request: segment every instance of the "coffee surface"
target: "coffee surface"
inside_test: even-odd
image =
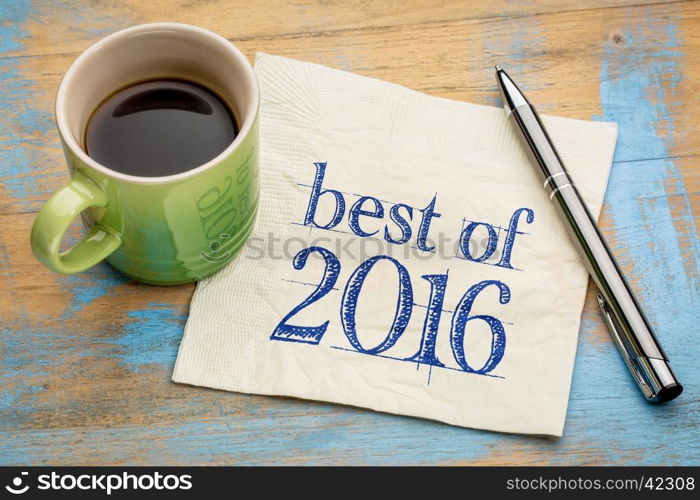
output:
[[[234,116],[221,99],[208,89],[186,81],[160,80],[136,84],[110,96],[95,110],[87,126],[85,142],[88,155],[101,164],[115,171],[137,176],[151,177],[172,175],[196,168],[214,158],[233,142],[237,132],[237,125]]]

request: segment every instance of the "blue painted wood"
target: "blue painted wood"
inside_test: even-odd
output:
[[[684,73],[684,36],[675,17],[656,9],[639,24],[629,24],[621,33],[626,42],[603,41],[600,81],[600,119],[619,122],[620,137],[602,218],[612,223],[605,228],[687,390],[681,398],[661,407],[644,403],[602,326],[591,297],[584,312],[565,435],[561,439],[499,434],[447,426],[438,423],[313,402],[233,394],[175,385],[169,381],[187,311],[187,300],[192,288],[158,289],[132,283],[104,264],[75,277],[42,274],[41,289],[31,289],[24,280],[27,246],[0,228],[0,280],[27,295],[1,297],[11,311],[0,323],[0,464],[119,463],[233,463],[248,464],[299,463],[410,464],[415,463],[700,464],[700,410],[697,333],[700,316],[698,263],[700,259],[698,237],[693,224],[683,226],[688,234],[679,234],[678,220],[694,220],[691,195],[679,195],[684,201],[671,207],[667,194],[688,192],[674,142],[678,106],[675,91]],[[0,181],[14,201],[41,198],[66,174],[45,166],[59,154],[50,109],[36,108],[37,91],[20,58],[1,56],[22,49],[30,34],[24,27],[33,13],[29,0],[0,2],[0,107],[13,112],[0,114]],[[540,53],[548,47],[535,18],[523,18],[522,30],[486,40],[512,55],[517,73],[535,74]],[[31,213],[0,217],[11,222],[26,232],[33,218]],[[47,302],[45,315],[35,302],[44,296],[61,299],[64,306],[58,313]],[[45,169],[38,178],[24,175],[26,168]]]

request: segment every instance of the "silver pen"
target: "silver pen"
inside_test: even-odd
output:
[[[506,111],[540,171],[544,186],[567,226],[571,237],[578,248],[597,287],[597,300],[613,339],[641,391],[649,402],[658,403],[671,400],[680,395],[683,389],[670,367],[668,359],[655,336],[615,259],[567,171],[535,109],[527,100],[504,70],[496,66],[496,78],[505,103]]]

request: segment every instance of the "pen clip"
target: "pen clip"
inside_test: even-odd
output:
[[[654,393],[652,389],[647,383],[636,362],[637,358],[636,354],[627,343],[626,344],[620,334],[618,324],[607,303],[600,292],[596,292],[597,296],[597,301],[604,318],[607,326],[616,345],[621,353],[626,365],[646,398],[648,399],[652,397]]]

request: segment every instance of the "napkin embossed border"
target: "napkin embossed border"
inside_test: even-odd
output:
[[[564,426],[579,326],[589,276],[502,110],[428,96],[391,83],[286,58],[258,53],[255,68],[261,87],[261,203],[257,222],[247,245],[228,267],[197,285],[173,374],[175,382],[246,393],[289,396],[365,407],[385,412],[429,418],[456,425],[507,432],[561,435]],[[544,120],[593,215],[599,215],[611,165],[617,130],[614,124],[544,116]]]

